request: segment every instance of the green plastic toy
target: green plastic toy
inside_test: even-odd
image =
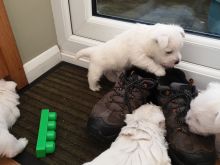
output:
[[[53,153],[55,150],[56,128],[56,122],[57,116],[56,112],[49,112],[49,109],[42,109],[41,113],[40,126],[39,124],[38,138],[36,148],[36,154],[37,158],[41,158],[46,157],[46,154]]]

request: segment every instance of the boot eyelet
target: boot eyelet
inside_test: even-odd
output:
[[[172,112],[175,113],[177,112],[177,109],[172,109]]]
[[[144,84],[143,82],[143,87],[146,88],[148,88],[148,83],[146,81]]]
[[[159,93],[162,93],[160,94],[166,97],[171,95],[171,91],[168,89],[164,90],[163,90]]]
[[[190,86],[193,86],[194,82],[195,81],[191,78],[190,77],[189,81],[188,81]]]
[[[170,96],[171,92],[170,90],[166,90],[165,93],[166,96]]]

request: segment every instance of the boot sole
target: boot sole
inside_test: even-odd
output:
[[[104,136],[101,132],[101,131],[91,127],[87,127],[87,131],[89,135],[97,141],[101,142],[102,143],[107,143],[105,142],[110,143],[113,141],[114,141],[114,139],[118,136],[116,135],[108,136]]]
[[[215,157],[214,155],[216,154],[213,154],[213,158],[210,158],[210,159],[203,162],[187,163],[189,162],[185,163],[181,160],[180,160],[176,154],[174,153],[177,152],[171,149],[169,149],[169,155],[172,161],[172,165],[215,165]]]

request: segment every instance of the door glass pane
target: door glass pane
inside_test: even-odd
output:
[[[187,31],[197,33],[203,34],[216,37],[220,37],[220,0],[183,0],[185,1],[179,0],[93,0],[93,14],[97,16],[109,17],[112,18],[135,22],[139,22],[151,24],[158,23],[173,23],[178,24],[184,27]]]

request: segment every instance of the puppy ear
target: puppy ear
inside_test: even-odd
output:
[[[180,33],[183,38],[185,38],[185,33],[186,32],[182,31]]]
[[[220,111],[218,111],[215,115],[215,124],[218,125],[220,124]]]
[[[155,42],[159,45],[159,47],[163,49],[167,47],[167,45],[168,47],[169,37],[165,35],[162,35],[158,36],[155,38]]]
[[[176,27],[179,29],[177,29],[180,33],[183,39],[184,37],[185,39],[185,33],[183,28],[179,26]]]

